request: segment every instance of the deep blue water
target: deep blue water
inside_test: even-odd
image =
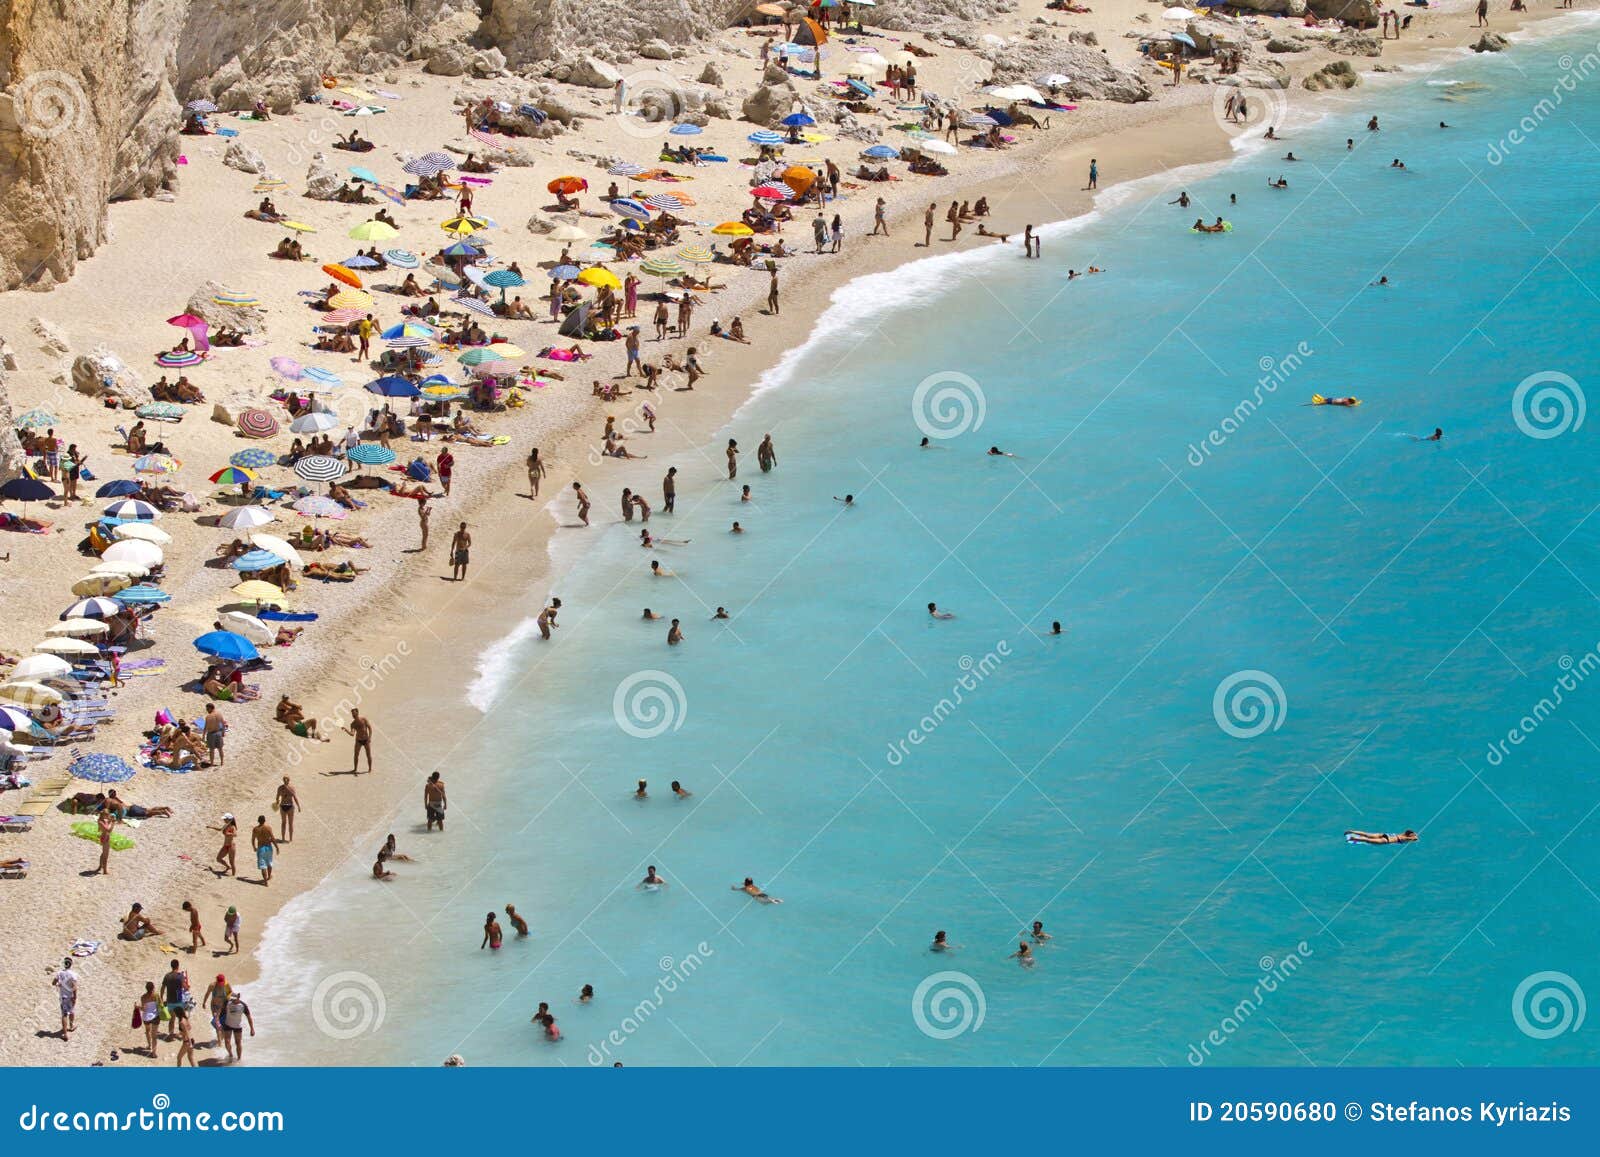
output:
[[[1600,301],[1600,92],[1580,81],[1494,164],[1489,152],[1594,44],[1587,33],[1356,90],[1322,123],[1288,131],[1298,165],[1261,153],[1208,175],[1143,185],[1090,219],[1049,234],[1038,263],[1006,249],[921,265],[849,288],[855,321],[837,315],[699,458],[682,457],[679,512],[650,526],[692,545],[641,551],[636,527],[613,526],[559,589],[567,608],[558,644],[521,647],[496,716],[458,751],[449,843],[409,838],[428,858],[378,897],[356,868],[316,900],[346,913],[296,928],[299,982],[356,969],[385,994],[382,1029],[334,1045],[297,1033],[294,1056],[430,1064],[459,1051],[473,1064],[1169,1064],[1211,1058],[1210,1064],[1593,1064],[1594,1028],[1541,1038],[1520,1029],[1513,994],[1535,974],[1520,1022],[1540,1030],[1548,985],[1600,992],[1600,773],[1600,611],[1593,461],[1600,418],[1576,419],[1594,382]],[[913,397],[929,375],[982,406],[982,423],[921,450]],[[618,725],[613,691],[639,672],[671,719],[663,735],[640,739]],[[474,951],[483,913],[511,900],[536,934],[495,954]],[[720,477],[725,437],[738,437],[753,504]],[[1007,957],[1034,918],[1055,936],[1027,969]],[[1349,847],[1345,829],[1422,833],[1406,847]],[[538,1000],[550,1001],[567,1039],[550,1047],[527,1022]],[[684,619],[688,644],[672,649],[644,606]],[[729,889],[747,874],[786,903],[762,907]],[[778,470],[760,474],[754,448],[768,430],[781,450]],[[953,986],[984,1010],[981,1025],[937,995]],[[1221,214],[1234,231],[1201,238],[1187,224]],[[1359,408],[1308,407],[1312,394],[1360,396]],[[615,488],[596,475],[596,514],[611,518]],[[656,893],[634,888],[650,863],[671,883]],[[926,950],[937,928],[960,947],[942,956]],[[1107,273],[1068,283],[1064,271],[1093,264]],[[1198,202],[1188,211],[1166,205],[1183,186]],[[651,556],[678,578],[651,579]]]

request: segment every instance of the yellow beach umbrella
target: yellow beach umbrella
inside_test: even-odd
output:
[[[373,299],[370,294],[363,290],[347,289],[335,294],[328,300],[328,304],[335,309],[351,308],[358,309],[370,309],[373,305]]]
[[[386,240],[397,235],[399,230],[385,222],[377,220],[369,220],[361,223],[350,230],[348,236],[352,239],[373,242]]]
[[[27,681],[17,681],[0,686],[0,700],[16,703],[25,706],[44,706],[61,703],[65,696],[59,691],[40,683]]]
[[[110,627],[103,621],[79,617],[65,620],[46,628],[47,636],[64,638],[83,637],[93,637],[108,634]]]
[[[284,606],[288,605],[288,597],[282,589],[271,583],[261,580],[247,580],[231,588],[231,592],[244,600]]]
[[[280,178],[273,176],[264,176],[253,186],[253,191],[259,193],[273,192],[287,187],[287,182]]]
[[[297,221],[290,220],[279,223],[284,227],[297,232],[310,233],[315,233],[317,230],[313,226]]]
[[[82,598],[97,596],[110,596],[134,584],[134,580],[125,574],[101,573],[84,576],[72,585],[72,593]]]
[[[441,228],[448,233],[460,236],[467,236],[487,227],[488,223],[485,219],[464,216],[460,216],[441,222]]]
[[[717,225],[711,231],[714,235],[739,237],[751,236],[755,231],[741,221],[728,221]]]
[[[592,267],[583,270],[578,276],[577,280],[585,284],[596,288],[609,287],[615,289],[621,287],[621,281],[609,270],[597,267]]]
[[[507,359],[525,357],[526,353],[523,349],[512,343],[501,342],[490,344],[489,350],[503,358]]]
[[[677,250],[677,257],[681,260],[696,264],[710,263],[715,259],[709,247],[689,245]]]
[[[559,242],[573,242],[591,239],[591,235],[578,226],[571,224],[563,224],[550,231],[546,236],[551,240]]]

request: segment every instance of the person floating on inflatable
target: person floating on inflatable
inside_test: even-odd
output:
[[[1419,837],[1415,830],[1408,829],[1398,834],[1380,833],[1373,833],[1351,830],[1344,833],[1346,842],[1354,844],[1390,844],[1416,842]]]
[[[1353,396],[1327,397],[1319,394],[1314,394],[1310,405],[1316,406],[1327,405],[1347,407],[1352,407],[1361,405],[1361,399]]]

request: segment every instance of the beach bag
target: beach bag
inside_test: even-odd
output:
[[[130,1029],[138,1029],[142,1027],[143,1022],[140,1007],[136,1004],[132,1013],[130,1025]]]

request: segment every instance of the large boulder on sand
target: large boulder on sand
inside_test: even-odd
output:
[[[1071,98],[1135,103],[1151,99],[1154,94],[1147,81],[1138,74],[1116,66],[1098,49],[1057,39],[1053,36],[1044,36],[1014,44],[984,47],[982,54],[991,67],[990,81],[995,84],[1032,83],[1035,77],[1048,73],[1060,73],[1073,79],[1059,91]]]
[[[611,64],[594,56],[585,56],[573,61],[564,79],[568,83],[585,87],[598,88],[612,88],[622,77],[621,72]]]
[[[1360,84],[1360,78],[1349,61],[1340,60],[1329,63],[1306,77],[1302,83],[1307,90],[1316,91],[1335,89],[1348,89]]]
[[[1473,51],[1478,53],[1493,52],[1500,52],[1508,46],[1507,38],[1497,33],[1485,32],[1477,42],[1471,46]]]
[[[769,125],[790,112],[798,98],[797,90],[789,83],[778,85],[761,85],[742,101],[742,115],[746,120],[763,125]]]
[[[95,347],[88,355],[80,355],[73,361],[70,373],[72,387],[79,392],[94,397],[113,397],[127,408],[147,403],[150,399],[149,392],[137,373],[126,366],[117,355],[103,345]]]
[[[446,76],[460,76],[466,73],[472,61],[472,55],[468,49],[459,44],[451,42],[433,44],[428,50],[424,70],[432,74]]]
[[[1378,0],[1305,0],[1306,5],[1319,19],[1338,19],[1348,27],[1361,27],[1368,28],[1378,25]]]
[[[345,183],[344,179],[327,164],[327,157],[319,150],[313,156],[307,170],[305,195],[309,198],[319,200],[333,200]]]
[[[236,138],[229,143],[224,155],[223,164],[239,171],[251,174],[261,174],[266,172],[267,166],[259,152]]]
[[[192,294],[185,307],[188,312],[203,319],[214,329],[226,327],[249,333],[264,333],[266,329],[266,311],[260,306],[236,306],[219,304],[215,299],[224,292],[225,287],[213,281],[207,281]]]

